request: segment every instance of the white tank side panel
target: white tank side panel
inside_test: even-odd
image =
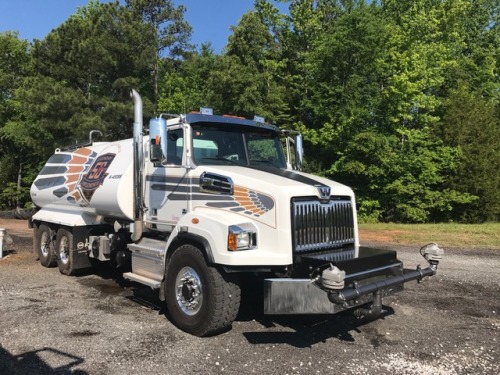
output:
[[[124,218],[133,220],[133,204],[134,200],[133,183],[133,165],[132,141],[127,142],[123,141],[114,143],[103,149],[96,159],[97,164],[101,155],[109,155],[109,159],[113,158],[101,176],[96,175],[95,182],[91,179],[89,186],[94,189],[94,184],[98,184],[91,196],[89,196],[90,207],[95,208],[98,213],[103,215]],[[85,181],[80,182],[80,189],[85,189]],[[97,174],[99,174],[98,168],[93,166],[90,172],[95,169]],[[109,163],[104,158],[104,164]]]
[[[69,206],[67,211],[65,207],[58,205],[51,205],[43,208],[31,217],[35,221],[42,221],[71,227],[93,225],[101,224],[102,217],[89,212],[82,212],[82,210],[73,210],[76,209]]]
[[[133,169],[132,165],[133,161],[131,161],[130,166],[123,175],[120,181],[120,185],[118,190],[117,199],[117,203],[121,211],[128,219],[133,220],[134,218],[134,203],[133,180]]]

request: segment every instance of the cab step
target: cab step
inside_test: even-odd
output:
[[[137,282],[150,287],[153,289],[159,289],[161,285],[161,282],[141,275],[136,274],[132,272],[128,272],[123,274],[123,277],[126,279]]]

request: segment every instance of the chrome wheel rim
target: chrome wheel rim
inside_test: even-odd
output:
[[[190,267],[184,267],[179,272],[176,278],[176,298],[179,308],[187,315],[192,316],[198,313],[201,308],[203,300],[203,291],[200,277],[194,269]]]
[[[68,238],[65,236],[61,238],[59,246],[59,255],[60,259],[63,264],[67,264],[69,260],[69,243]]]
[[[50,241],[49,234],[48,232],[44,231],[41,236],[40,243],[40,250],[43,256],[43,257],[47,257],[49,254],[49,245]]]

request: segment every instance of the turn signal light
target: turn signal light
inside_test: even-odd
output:
[[[229,251],[249,250],[256,246],[256,233],[255,229],[252,225],[244,224],[238,225],[232,225],[229,227],[228,236],[227,246]]]

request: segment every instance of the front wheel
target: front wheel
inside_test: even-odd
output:
[[[197,247],[187,244],[179,247],[173,254],[168,263],[166,272],[165,297],[169,313],[174,324],[181,329],[196,336],[209,336],[227,329],[233,322],[238,312],[240,301],[240,288],[237,277],[232,274],[223,273],[213,266],[208,266],[202,253]]]

